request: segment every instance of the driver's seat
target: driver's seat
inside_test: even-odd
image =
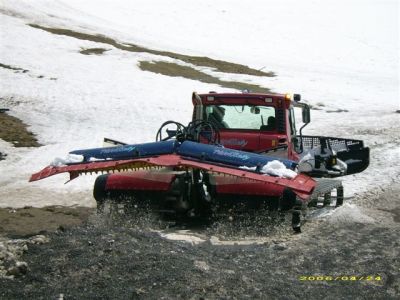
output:
[[[272,131],[276,129],[276,118],[272,116],[270,116],[267,121],[267,125],[264,125],[260,126],[260,130],[267,131]]]

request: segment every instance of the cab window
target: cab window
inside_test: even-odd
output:
[[[212,123],[218,128],[241,129],[259,130],[272,131],[276,129],[276,115],[275,108],[271,106],[241,105],[210,105],[205,107],[205,114],[204,119]]]

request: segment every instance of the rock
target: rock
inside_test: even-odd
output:
[[[14,253],[9,250],[5,252],[5,258],[4,260],[10,263],[13,263],[15,261],[15,257],[16,258]]]
[[[38,245],[43,244],[49,242],[49,240],[46,236],[42,235],[37,235],[33,237],[30,240],[31,243],[36,244],[40,244]]]
[[[16,264],[16,266],[22,274],[26,274],[28,270],[28,264],[26,262],[22,262],[18,261]]]
[[[4,160],[6,158],[7,154],[0,152],[0,160]]]
[[[282,251],[288,248],[286,244],[285,243],[281,243],[279,244],[274,244],[272,247],[273,251],[274,250]]]
[[[210,266],[204,261],[200,261],[196,260],[195,262],[194,260],[194,266],[198,269],[199,269],[203,271],[208,271],[210,270]]]
[[[14,267],[12,267],[8,269],[6,273],[7,276],[18,276],[19,274],[18,268]]]
[[[10,267],[7,271],[6,275],[10,276],[14,276],[16,277],[21,276],[26,274],[28,270],[28,266],[26,262],[16,262],[16,265],[12,267]]]
[[[246,275],[242,275],[241,279],[244,283],[249,284],[253,281],[248,277]]]

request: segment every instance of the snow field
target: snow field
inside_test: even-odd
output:
[[[245,64],[257,69],[276,72],[277,76],[271,78],[219,73],[209,68],[196,68],[223,79],[242,80],[271,88],[276,92],[299,92],[307,102],[323,110],[312,110],[312,122],[303,133],[363,139],[371,149],[371,165],[365,172],[344,178],[345,192],[350,196],[372,188],[397,182],[400,168],[398,115],[393,112],[399,108],[399,54],[398,1],[268,1],[253,0],[251,4],[236,0],[228,1],[149,1],[59,0],[17,1],[3,0],[0,7],[0,36],[0,63],[27,69],[28,73],[17,73],[0,67],[0,105],[11,108],[11,114],[25,121],[45,146],[31,149],[15,149],[1,140],[0,146],[8,155],[7,160],[0,162],[0,206],[42,206],[52,204],[76,204],[93,205],[90,192],[94,177],[87,176],[63,185],[69,176],[59,176],[35,183],[27,183],[30,174],[46,166],[56,157],[63,157],[70,150],[101,146],[103,136],[131,143],[153,141],[158,127],[166,120],[173,119],[187,124],[191,117],[191,91],[232,91],[218,86],[181,78],[169,77],[142,71],[138,68],[139,61],[162,60],[181,62],[164,57],[143,53],[133,53],[120,50],[108,45],[53,34],[25,25],[31,23],[105,35],[116,39],[156,49],[209,57]],[[107,48],[103,55],[83,55],[79,53],[82,48]],[[338,109],[349,110],[342,113],[326,113]],[[65,195],[61,197],[52,196],[51,191]],[[69,197],[74,192],[77,196]]]

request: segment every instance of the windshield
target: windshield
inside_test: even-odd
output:
[[[275,122],[276,115],[274,107],[267,106],[245,105],[209,105],[205,107],[204,115],[205,113],[204,119],[214,124],[217,128],[240,129],[247,129],[272,131],[276,129],[276,120]]]

